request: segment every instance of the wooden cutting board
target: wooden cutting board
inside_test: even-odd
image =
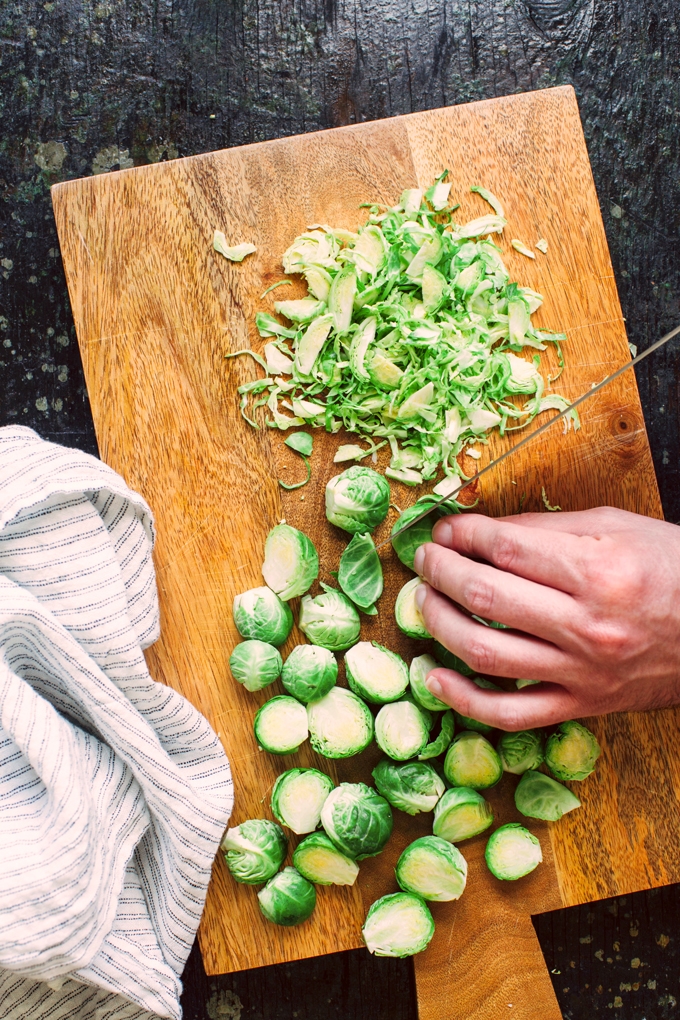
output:
[[[346,537],[325,522],[322,497],[339,437],[316,436],[312,483],[299,492],[283,493],[276,478],[301,478],[302,465],[275,430],[251,430],[239,416],[235,387],[260,372],[250,358],[224,360],[227,352],[263,345],[252,324],[257,309],[271,309],[280,291],[259,299],[265,288],[281,277],[280,256],[293,238],[312,222],[356,228],[364,219],[361,201],[394,203],[404,187],[425,186],[446,166],[464,219],[489,211],[468,186],[482,183],[501,198],[510,222],[501,245],[512,277],[546,295],[537,324],[567,332],[566,369],[555,388],[572,399],[629,357],[624,326],[573,90],[565,87],[248,146],[56,185],[52,197],[101,455],[155,510],[159,536],[155,556],[162,615],[162,638],[147,654],[152,675],[182,692],[211,720],[229,754],[236,780],[235,822],[270,814],[268,794],[280,769],[311,762],[342,780],[368,779],[377,755],[373,749],[336,767],[307,750],[281,760],[257,750],[251,722],[257,707],[279,687],[251,695],[229,677],[228,657],[238,638],[230,613],[234,594],[260,584],[264,536],[283,517],[308,532],[321,552],[322,579],[329,580]],[[665,750],[677,741],[679,713],[670,711],[591,720],[604,751],[596,774],[577,788],[584,807],[555,825],[532,825],[543,845],[545,864],[519,883],[500,884],[483,867],[483,837],[461,846],[471,866],[468,888],[459,903],[433,905],[438,931],[429,949],[415,959],[421,1020],[511,1017],[550,1020],[560,1015],[529,916],[535,912],[680,880],[679,757]],[[493,515],[542,508],[541,489],[566,511],[610,504],[660,518],[661,509],[634,377],[631,372],[584,409],[582,430],[564,436],[559,428],[483,484],[481,509]],[[378,896],[395,889],[393,865],[406,842],[430,830],[431,815],[411,819],[397,812],[394,836],[383,855],[362,863],[358,884],[353,889],[319,889],[318,908],[309,923],[289,931],[266,923],[259,914],[254,890],[234,883],[218,857],[199,935],[207,972],[214,974],[358,947],[365,908]],[[389,549],[384,554],[386,590],[377,619],[364,619],[363,638],[378,639],[408,657],[425,648],[406,639],[393,625],[393,598],[409,575]],[[232,242],[253,241],[258,253],[236,266],[213,253],[213,229],[221,228]],[[499,822],[514,819],[511,776],[490,793]],[[532,261],[509,247],[513,237],[532,245],[543,236],[549,251]],[[417,493],[394,484],[393,500],[403,508]],[[395,519],[392,513],[375,537],[381,539]],[[495,439],[490,450],[496,455],[509,441]],[[297,284],[283,292],[287,298],[303,293]]]

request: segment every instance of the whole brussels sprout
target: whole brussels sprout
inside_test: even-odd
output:
[[[287,853],[287,839],[281,827],[274,822],[264,819],[253,819],[242,822],[239,826],[228,828],[220,846],[225,853],[225,861],[230,872],[236,881],[247,884],[260,884],[266,882],[278,871]]]
[[[319,826],[321,810],[326,799],[334,785],[330,777],[313,768],[294,768],[282,773],[277,779],[272,790],[271,801],[272,812],[280,823],[288,827],[297,834],[305,834],[313,831]]]
[[[230,657],[229,663],[231,671],[235,679],[251,692],[262,689],[272,683],[280,676],[282,668],[282,658],[277,649],[272,645],[260,640],[246,640],[235,646]]]
[[[372,538],[369,534],[355,534],[341,555],[338,572],[338,583],[343,591],[360,609],[373,616],[376,612],[374,604],[383,592],[383,577],[382,566]]]
[[[329,794],[324,804],[321,815],[321,823],[327,835],[342,852],[353,859],[358,860],[377,855],[383,848],[392,832],[393,818],[389,803],[374,790],[362,783],[342,783]]]
[[[330,480],[326,487],[326,516],[331,523],[352,534],[370,532],[385,519],[389,508],[390,496],[389,484],[382,476],[372,469],[358,465],[354,465]]]
[[[257,893],[261,912],[267,920],[282,926],[293,926],[304,922],[312,913],[316,904],[316,892],[314,886],[293,867],[286,867],[267,882],[264,888]]]
[[[336,683],[338,672],[338,664],[332,652],[318,645],[298,645],[293,649],[283,665],[281,676],[282,683],[289,694],[306,704],[311,701],[323,698]]]
[[[384,705],[380,710],[375,720],[375,739],[382,751],[391,758],[402,761],[417,756],[428,742],[429,730],[428,722],[423,711],[410,699],[403,700]]]
[[[497,748],[505,772],[520,775],[530,769],[537,770],[544,760],[543,745],[543,738],[540,732],[536,730],[502,733]]]
[[[319,573],[319,562],[316,550],[310,539],[302,532],[286,524],[279,524],[270,531],[265,542],[265,560],[261,570],[266,584],[284,601],[306,593]]]
[[[300,628],[312,643],[333,651],[345,650],[355,643],[360,633],[361,626],[359,614],[353,604],[343,593],[328,587],[324,592],[313,598],[306,596],[302,597],[299,621]]]
[[[433,767],[422,762],[410,762],[398,763],[389,759],[383,759],[374,769],[372,773],[378,791],[393,807],[412,815],[433,810],[446,788],[444,782]]]
[[[523,826],[518,823],[510,823],[500,827],[489,838],[485,851],[485,859],[489,869],[495,877],[501,880],[513,881],[525,876],[534,870],[543,859],[539,840]]]
[[[483,789],[496,785],[501,779],[503,770],[499,755],[490,742],[480,733],[467,731],[457,735],[449,747],[444,764],[444,773],[446,778],[453,786]]]
[[[293,617],[289,606],[284,602],[269,588],[265,586],[249,590],[236,596],[233,603],[233,616],[235,624],[240,634],[247,639],[259,640],[278,647],[285,642],[293,626]]]
[[[409,673],[405,662],[399,655],[374,642],[359,642],[351,647],[345,654],[345,665],[348,684],[355,693],[370,703],[381,704],[395,701],[403,695],[409,685]]]
[[[432,670],[439,668],[439,664],[431,655],[425,654],[413,658],[409,671],[409,679],[412,696],[419,705],[431,711],[446,711],[450,707],[431,693],[425,684],[425,680]]]
[[[325,833],[315,832],[300,842],[293,855],[293,863],[300,873],[311,882],[322,885],[353,885],[359,873],[359,867],[354,860],[342,853],[333,843]]]
[[[545,763],[556,778],[568,781],[573,780],[583,780],[593,772],[601,750],[595,735],[583,725],[575,721],[568,721],[560,724],[557,731],[549,736],[545,748]]]
[[[307,711],[310,741],[315,751],[325,757],[335,759],[350,757],[363,751],[372,742],[374,730],[373,718],[366,704],[352,692],[336,685],[324,698],[309,703]]]
[[[433,833],[453,843],[473,837],[486,830],[493,822],[493,808],[477,791],[467,787],[457,787],[446,791],[436,806],[434,812]]]
[[[428,639],[430,635],[426,628],[423,616],[415,601],[415,593],[421,582],[420,577],[415,577],[405,584],[401,589],[397,597],[395,605],[395,617],[398,627],[408,636],[414,639]]]
[[[515,791],[515,803],[519,812],[528,817],[549,821],[557,821],[565,814],[581,806],[581,802],[569,789],[550,777],[534,770],[528,770],[523,774]]]
[[[368,950],[378,956],[401,958],[414,955],[425,949],[431,940],[435,929],[433,918],[423,899],[411,893],[401,892],[384,896],[375,902],[369,909],[362,932]]]
[[[270,753],[282,755],[296,752],[308,736],[307,713],[305,707],[290,696],[280,695],[268,700],[256,713],[254,721],[254,730],[258,745]]]
[[[416,894],[426,900],[440,902],[445,902],[458,899],[465,889],[467,874],[467,863],[459,850],[448,841],[436,836],[426,836],[415,840],[403,851],[397,863],[396,870],[397,882],[404,891]]]

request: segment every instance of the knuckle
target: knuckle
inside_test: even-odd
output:
[[[629,627],[624,624],[592,619],[586,622],[582,629],[582,635],[587,645],[591,657],[598,661],[611,664],[623,662],[634,652],[634,639]]]
[[[480,616],[491,616],[495,600],[495,594],[492,585],[483,579],[478,577],[472,577],[464,584],[462,592],[465,606]]]
[[[475,640],[470,643],[463,657],[465,662],[477,672],[494,674],[497,658],[495,650],[479,640]]]
[[[526,726],[527,719],[526,714],[514,701],[514,699],[510,699],[511,703],[502,704],[499,708],[499,726],[503,731],[512,732],[517,732],[523,730]]]
[[[514,539],[510,536],[501,532],[495,537],[492,548],[492,555],[494,564],[500,569],[506,571],[511,571],[517,560],[517,548]]]

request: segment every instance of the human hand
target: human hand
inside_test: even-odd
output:
[[[416,552],[415,569],[425,581],[416,594],[429,633],[477,672],[493,676],[516,677],[544,681],[509,694],[481,689],[460,674],[444,668],[433,671],[426,682],[431,691],[462,714],[507,731],[544,726],[582,716],[661,707],[680,702],[680,527],[610,507],[571,513],[533,514],[494,519],[475,514],[448,517],[436,523],[432,541]],[[476,615],[505,624],[513,630],[488,628],[460,612],[450,599]]]

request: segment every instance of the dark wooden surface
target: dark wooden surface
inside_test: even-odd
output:
[[[495,0],[418,4],[398,0],[302,3],[219,0],[47,0],[5,0],[0,9],[0,213],[2,228],[0,256],[0,421],[28,423],[46,437],[96,452],[47,191],[55,181],[256,140],[567,82],[576,90],[630,340],[641,348],[680,320],[680,4],[674,0]],[[628,1020],[661,1020],[677,1015],[680,919],[677,887],[538,917],[536,924],[565,1018],[613,1016]],[[414,1020],[415,1002],[409,962],[379,961],[359,952],[205,981],[195,954],[186,972],[186,1017],[234,1020],[321,1020],[336,1016],[345,1020]],[[638,378],[666,516],[680,522],[678,372],[680,347],[648,362]]]

